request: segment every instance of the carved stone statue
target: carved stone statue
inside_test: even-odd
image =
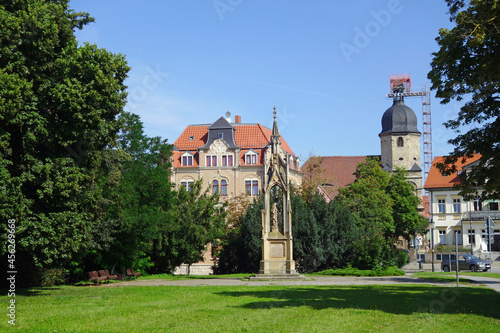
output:
[[[278,209],[277,204],[278,203],[274,202],[272,208],[272,231],[278,231]]]

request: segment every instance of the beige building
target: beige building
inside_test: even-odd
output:
[[[212,124],[189,125],[174,143],[172,181],[177,187],[184,186],[187,190],[195,180],[203,179],[204,188],[209,188],[213,193],[218,192],[223,200],[246,193],[251,196],[256,196],[262,188],[264,154],[269,147],[271,136],[271,130],[260,124],[241,123],[241,117],[236,115],[234,124],[222,117]],[[282,146],[286,153],[289,161],[292,183],[301,184],[302,174],[300,170],[300,160],[293,152],[284,139],[282,139]]]
[[[272,130],[258,123],[241,123],[241,116],[236,116],[234,123],[223,117],[210,124],[188,125],[179,137],[174,143],[171,180],[178,188],[182,186],[188,190],[193,182],[202,179],[204,189],[208,188],[213,193],[220,193],[221,202],[245,193],[250,196],[257,196],[263,187],[264,165],[264,156],[270,146]],[[300,185],[302,180],[302,174],[300,170],[300,161],[282,137],[281,146],[285,153],[288,161],[291,182]],[[213,265],[210,247],[205,254],[203,263],[192,265],[190,269],[190,274],[211,274]],[[175,272],[179,274],[186,273],[187,267],[181,267]]]

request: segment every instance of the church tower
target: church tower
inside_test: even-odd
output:
[[[421,134],[417,127],[417,118],[414,111],[404,104],[404,87],[401,85],[394,88],[393,106],[386,110],[382,117],[382,130],[379,135],[381,142],[381,163],[384,171],[395,171],[397,167],[403,168],[409,172],[408,181],[415,185],[417,195],[422,198],[422,170],[420,166],[420,138]]]

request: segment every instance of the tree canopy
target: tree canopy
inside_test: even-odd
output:
[[[24,253],[39,266],[54,267],[68,263],[75,254],[91,244],[94,232],[99,228],[101,215],[99,202],[102,197],[98,184],[98,176],[105,148],[112,143],[120,126],[116,118],[126,103],[125,80],[129,69],[123,55],[115,54],[88,44],[79,47],[73,31],[94,20],[86,13],[76,13],[68,8],[68,1],[50,1],[29,0],[25,1],[0,1],[0,189],[0,217],[2,221],[17,219],[17,250],[19,254]]]
[[[89,44],[79,45],[73,32],[94,20],[86,13],[76,13],[68,7],[69,0],[42,0],[0,1],[0,217],[2,221],[15,220],[16,264],[24,266],[19,286],[40,284],[44,272],[57,271],[62,280],[68,271],[75,280],[84,278],[85,270],[134,267],[157,272],[171,272],[177,264],[197,262],[206,244],[221,237],[221,231],[225,229],[224,206],[219,204],[217,195],[210,195],[202,191],[201,180],[194,184],[191,191],[175,190],[170,180],[170,158],[172,147],[163,138],[146,136],[139,116],[123,111],[127,96],[125,82],[129,68],[123,56]],[[6,222],[0,225],[0,240],[6,244]],[[1,247],[0,256],[5,255],[7,247]]]
[[[478,153],[482,155],[477,167],[462,175],[462,194],[468,197],[474,194],[476,186],[484,186],[486,197],[500,198],[500,72],[500,4],[498,0],[446,0],[450,11],[450,20],[456,24],[452,29],[440,29],[437,39],[440,49],[434,53],[428,78],[432,81],[432,89],[436,91],[436,97],[441,98],[441,104],[447,104],[453,100],[464,102],[456,118],[448,121],[443,125],[456,131],[456,137],[448,141],[456,147],[439,167],[443,173],[456,171],[453,164],[460,158],[464,161],[474,153]]]

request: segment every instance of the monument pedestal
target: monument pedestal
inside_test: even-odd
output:
[[[276,108],[274,108],[274,120],[270,144],[264,155],[264,169],[263,186],[264,206],[262,212],[262,258],[260,265],[259,273],[249,279],[256,280],[290,280],[307,279],[302,275],[298,274],[295,269],[295,263],[293,259],[293,244],[291,214],[289,167],[289,155],[281,148],[281,138],[278,129],[276,119]]]
[[[282,280],[280,281],[287,280],[311,280],[303,275],[296,273],[293,274],[257,274],[249,278],[252,282],[252,280],[256,281],[261,280]]]

